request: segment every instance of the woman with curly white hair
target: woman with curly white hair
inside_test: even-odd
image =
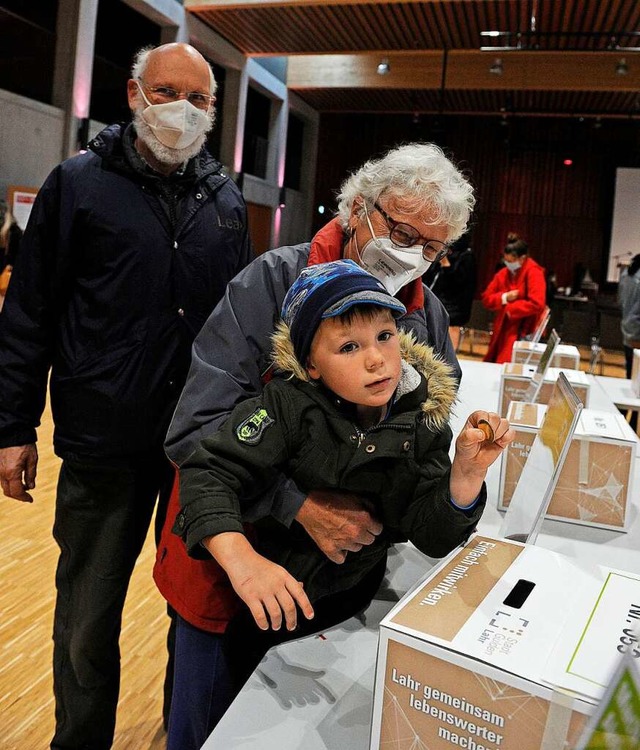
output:
[[[474,202],[473,190],[468,180],[438,146],[428,143],[414,143],[394,148],[378,159],[370,160],[346,179],[339,194],[337,216],[316,234],[310,243],[278,248],[260,255],[234,279],[193,344],[191,368],[167,436],[166,452],[179,468],[203,439],[216,432],[237,404],[260,393],[265,382],[271,378],[271,340],[286,293],[304,267],[344,258],[353,260],[379,279],[407,310],[397,323],[420,343],[427,344],[458,380],[461,374],[448,333],[448,315],[437,298],[423,284],[421,278],[429,266],[447,254],[449,245],[465,231]],[[200,747],[225,705],[224,685],[211,685],[209,662],[221,657],[226,632],[242,606],[222,569],[203,547],[200,560],[189,556],[179,535],[183,522],[177,488],[173,489],[153,575],[162,594],[177,613],[176,664],[170,733],[181,748]],[[371,544],[384,529],[365,498],[319,487],[304,494],[284,475],[263,500],[277,520],[288,526],[296,522],[330,561],[341,565],[349,551],[356,552]],[[322,629],[353,616],[372,598],[386,570],[382,564],[346,596],[328,595],[316,609],[315,626]],[[300,633],[273,632],[273,644]]]

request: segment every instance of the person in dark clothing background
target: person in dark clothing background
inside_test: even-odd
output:
[[[66,160],[49,174],[35,201],[0,321],[0,482],[5,496],[31,503],[37,468],[36,431],[45,402],[49,369],[55,452],[63,459],[57,490],[54,536],[61,550],[56,577],[57,599],[54,620],[54,686],[57,722],[51,748],[107,750],[113,742],[120,676],[119,636],[122,612],[130,576],[145,539],[158,497],[156,520],[161,526],[174,472],[162,449],[165,435],[188,370],[192,342],[232,277],[251,260],[246,207],[240,191],[205,147],[206,134],[213,125],[216,83],[210,67],[200,53],[187,44],[168,44],[139,51],[127,86],[133,124],[109,126],[90,142],[87,152]]]
[[[621,329],[625,356],[626,378],[632,378],[633,356],[634,349],[640,349],[640,254],[635,254],[628,268],[623,270],[619,282],[617,295],[621,308]],[[637,412],[632,412],[630,423],[633,429],[637,430]]]
[[[469,233],[467,232],[451,245],[449,255],[440,260],[440,264],[433,264],[423,277],[425,284],[433,291],[443,304],[450,318],[449,332],[453,346],[456,351],[460,340],[460,330],[469,320],[477,283],[477,269],[475,257],[469,244]]]

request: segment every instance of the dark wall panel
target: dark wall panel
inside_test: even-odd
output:
[[[514,118],[504,124],[498,118],[468,117],[439,118],[423,116],[418,119],[401,115],[376,116],[325,114],[321,120],[316,202],[335,208],[335,194],[346,175],[369,158],[403,142],[432,140],[442,146],[468,175],[476,188],[477,204],[473,219],[472,244],[479,260],[479,290],[490,280],[510,230],[519,233],[529,244],[532,256],[546,268],[555,271],[560,287],[572,283],[575,264],[583,263],[596,281],[603,282],[608,254],[616,166],[640,166],[640,123],[635,121],[605,121],[597,127],[590,121],[547,118],[525,119]],[[570,166],[563,164],[566,159],[573,160]],[[318,226],[324,218],[317,216]]]

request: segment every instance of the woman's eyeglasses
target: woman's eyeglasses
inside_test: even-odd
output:
[[[450,250],[447,244],[438,240],[430,240],[423,238],[415,228],[408,224],[394,220],[375,202],[374,207],[381,215],[388,227],[390,232],[389,236],[392,242],[399,247],[404,248],[412,247],[422,243],[422,254],[424,259],[431,262],[436,262],[440,260],[448,254]]]
[[[162,86],[150,86],[140,79],[138,79],[148,92],[160,103],[167,103],[176,101],[183,95],[194,106],[200,109],[207,110],[215,99],[213,96],[199,92],[186,92],[178,91],[170,87]]]

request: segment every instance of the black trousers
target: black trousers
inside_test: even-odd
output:
[[[106,750],[112,746],[120,681],[120,659],[119,640],[123,607],[131,575],[147,534],[158,495],[159,499],[156,523],[156,538],[163,522],[174,473],[162,450],[118,464],[96,460],[65,460],[62,465],[57,490],[54,536],[60,548],[56,577],[57,598],[54,619],[54,693],[56,705],[56,729],[51,745],[55,750]]]
[[[634,349],[625,345],[624,347],[625,361],[626,378],[630,379],[632,374],[633,358],[633,353]],[[633,430],[637,431],[638,413],[639,412],[633,411],[630,418],[629,423]]]

